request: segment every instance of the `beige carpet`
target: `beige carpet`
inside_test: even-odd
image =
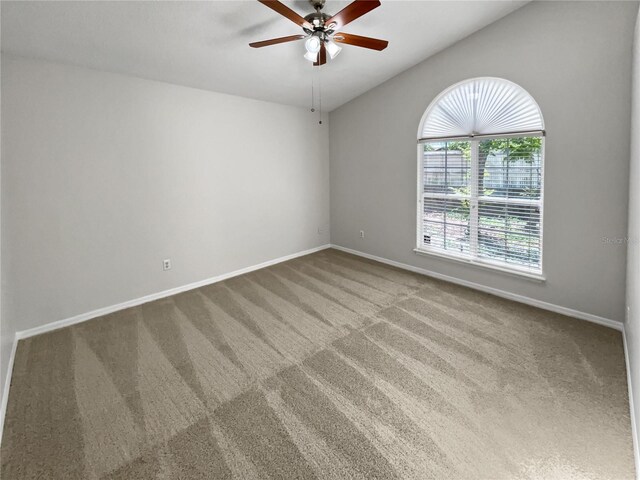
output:
[[[19,342],[1,451],[3,479],[149,478],[176,479],[312,479],[621,479],[633,479],[633,459],[623,350],[620,332],[409,273],[333,250],[327,250],[272,267]]]

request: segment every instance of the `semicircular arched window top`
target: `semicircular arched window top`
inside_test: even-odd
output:
[[[521,87],[509,81],[496,78],[476,78],[453,85],[437,97],[426,110],[418,130],[418,184],[417,253],[428,254],[536,278],[542,278],[544,125],[541,112],[535,100]]]
[[[531,95],[518,85],[500,78],[484,77],[465,81],[453,86],[441,94],[429,107],[424,120],[420,137],[424,139],[430,138],[487,135],[536,131],[544,130],[543,118],[539,107]]]

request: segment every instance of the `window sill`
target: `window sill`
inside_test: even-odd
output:
[[[420,248],[415,248],[414,251],[417,255],[432,257],[437,257],[446,260],[452,261],[463,264],[499,272],[503,273],[527,280],[538,282],[545,282],[546,278],[543,274],[533,273],[513,268],[505,267],[473,259],[442,254],[442,253]]]

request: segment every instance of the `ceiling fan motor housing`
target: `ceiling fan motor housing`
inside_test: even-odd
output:
[[[327,34],[331,34],[333,31],[326,23],[331,17],[330,15],[318,11],[308,15],[303,18],[312,25],[313,25],[313,29],[303,27],[303,30],[308,34],[312,34],[315,32],[319,32]]]

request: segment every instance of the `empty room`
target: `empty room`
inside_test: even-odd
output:
[[[640,22],[638,1],[335,0],[97,1],[0,1],[0,477],[4,479],[253,479],[640,480],[637,423],[640,419]]]

